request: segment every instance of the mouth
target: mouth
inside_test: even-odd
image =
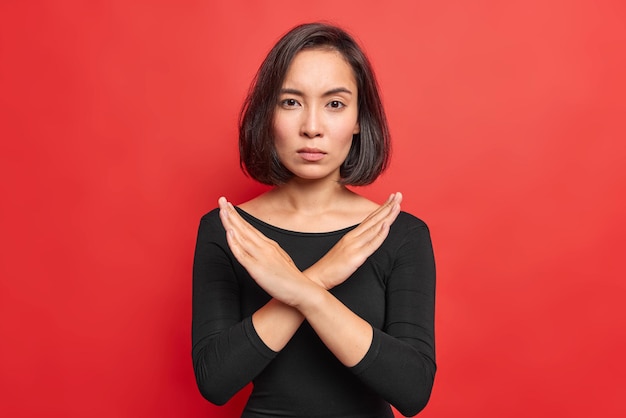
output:
[[[315,148],[313,148],[306,147],[298,150],[297,151],[300,157],[307,161],[311,161],[312,162],[321,160],[326,154],[325,152],[319,149]]]

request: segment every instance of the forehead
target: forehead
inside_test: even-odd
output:
[[[343,55],[337,50],[325,48],[327,49],[309,49],[298,52],[292,61],[285,75],[283,82],[283,87],[298,87],[296,85],[322,88],[331,86],[334,87],[340,86],[356,88],[356,81],[353,69]]]

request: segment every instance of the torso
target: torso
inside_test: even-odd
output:
[[[387,402],[364,385],[352,371],[341,364],[324,345],[309,324],[305,322],[278,356],[254,380],[254,388],[242,416],[246,418],[273,417],[327,417],[392,418],[392,413]],[[386,283],[394,264],[392,254],[396,254],[406,228],[400,228],[363,266],[341,285],[330,292],[354,312],[379,329],[384,329],[386,314]],[[304,270],[317,261],[351,229],[346,228],[320,233],[295,232],[254,218],[252,214],[240,212],[245,220],[269,238],[277,242],[292,258],[299,269]],[[248,317],[269,301],[270,297],[258,287],[245,271],[239,270],[237,275],[240,286],[238,292],[241,299],[241,317]]]

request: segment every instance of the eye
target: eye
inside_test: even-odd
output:
[[[286,108],[289,108],[298,106],[299,104],[297,100],[292,98],[288,98],[290,99],[285,99],[280,102],[280,105]]]
[[[329,101],[328,106],[331,108],[335,109],[339,109],[345,107],[345,104],[340,101],[336,100],[334,100],[330,102]]]

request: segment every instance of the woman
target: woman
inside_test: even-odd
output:
[[[428,402],[435,374],[434,327],[435,269],[428,227],[420,220],[400,210],[401,193],[394,193],[380,206],[345,187],[372,183],[386,167],[389,154],[389,138],[386,120],[371,65],[355,41],[340,28],[323,24],[305,24],[292,29],[272,49],[261,66],[244,105],[240,125],[240,151],[242,168],[257,181],[274,186],[271,190],[236,207],[221,196],[218,208],[201,218],[195,255],[193,289],[193,360],[198,386],[205,399],[220,405],[251,381],[254,387],[241,417],[393,417],[390,403],[407,417],[417,414]]]

